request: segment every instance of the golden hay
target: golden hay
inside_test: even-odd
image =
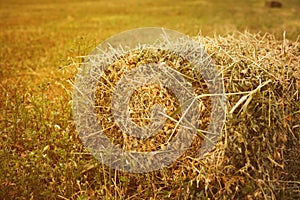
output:
[[[191,149],[171,166],[162,170],[146,174],[132,174],[116,171],[116,177],[114,187],[110,188],[112,194],[115,189],[126,198],[135,199],[144,199],[151,196],[155,199],[198,199],[202,198],[215,199],[294,199],[300,198],[300,91],[300,43],[285,40],[278,40],[271,34],[263,35],[237,32],[225,37],[216,36],[212,38],[198,36],[196,40],[202,43],[212,58],[217,68],[222,72],[227,96],[227,117],[221,140],[213,151],[203,158],[197,158],[197,151],[201,145],[201,136],[196,139]],[[146,52],[133,52],[121,58],[107,69],[99,82],[96,97],[97,112],[100,125],[106,130],[105,134],[112,139],[114,143],[127,150],[152,151],[161,148],[163,143],[169,138],[175,125],[171,121],[167,121],[167,125],[155,136],[143,141],[122,133],[114,123],[110,108],[112,92],[118,80],[125,73],[122,67],[133,68],[140,62],[166,62],[185,75],[194,86],[197,95],[208,93],[203,80],[194,81],[194,76],[188,63],[179,56],[175,55],[170,52],[156,51]],[[171,116],[178,107],[178,103],[171,92],[156,85],[147,85],[142,89],[136,91],[131,99],[131,116],[138,125],[145,125],[150,121],[149,110],[156,102],[164,105],[167,109],[167,114]],[[205,111],[206,115],[201,117],[201,129],[205,130],[210,114],[210,106],[208,101],[202,99],[204,103],[200,110]],[[149,187],[153,187],[153,193],[149,194],[143,192]],[[145,183],[144,180],[148,180],[152,183]],[[127,181],[124,185],[124,176]]]
[[[115,122],[113,122],[113,117],[111,109],[112,98],[112,94],[118,81],[125,75],[126,70],[136,67],[136,66],[151,63],[160,64],[164,62],[184,75],[193,86],[195,94],[199,95],[208,93],[205,83],[203,79],[195,78],[202,76],[197,71],[193,71],[189,63],[181,57],[171,52],[168,52],[164,50],[153,50],[148,49],[140,51],[134,51],[127,55],[119,59],[106,69],[99,82],[96,94],[96,109],[99,121],[99,125],[104,129],[105,134],[117,145],[125,150],[150,151],[161,149],[172,137],[172,133],[175,128],[176,124],[175,120],[178,121],[181,114],[175,115],[176,110],[179,106],[179,103],[172,92],[167,88],[162,88],[157,84],[145,85],[134,92],[131,98],[129,106],[130,112],[130,116],[134,122],[140,126],[148,125],[151,119],[150,112],[151,108],[156,104],[160,104],[166,108],[166,114],[173,117],[174,121],[168,119],[162,130],[161,130],[152,137],[142,140],[126,134],[122,134],[122,132]],[[200,130],[207,130],[210,114],[210,103],[208,102],[209,98],[207,97],[199,100],[199,108],[202,114],[200,123]]]

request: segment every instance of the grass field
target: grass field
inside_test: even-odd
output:
[[[277,9],[265,8],[263,0],[236,1],[232,0],[218,0],[212,1],[204,0],[176,1],[162,0],[158,1],[152,0],[130,0],[126,1],[116,0],[109,1],[99,0],[82,1],[76,0],[47,0],[43,1],[33,0],[0,0],[0,140],[0,199],[87,199],[91,198],[114,199],[135,199],[135,192],[139,194],[143,193],[150,199],[158,199],[157,195],[168,192],[151,183],[154,179],[159,178],[159,173],[131,176],[123,175],[100,164],[85,150],[77,134],[73,123],[71,95],[72,89],[71,83],[74,79],[81,59],[77,57],[87,55],[95,46],[108,37],[123,31],[139,27],[150,27],[154,26],[170,28],[192,36],[200,33],[205,36],[226,35],[234,32],[247,30],[251,33],[273,33],[279,40],[283,39],[283,33],[286,32],[286,38],[293,41],[299,40],[300,28],[300,2],[296,0],[284,0],[283,8]],[[179,192],[184,193],[184,181],[174,183],[173,191],[170,186],[165,186],[172,195]],[[150,189],[131,187],[132,182],[143,180]],[[300,177],[296,177],[299,183]]]

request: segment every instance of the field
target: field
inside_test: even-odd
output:
[[[300,23],[300,2],[296,0],[284,0],[282,8],[266,8],[264,0],[235,1],[231,0],[193,0],[187,1],[151,0],[130,0],[126,1],[116,0],[109,1],[99,0],[82,1],[76,0],[47,0],[43,1],[33,0],[0,0],[0,147],[0,199],[165,199],[174,198],[178,199],[209,198],[276,199],[300,196],[299,142],[300,100],[287,94],[287,101],[273,106],[280,109],[282,105],[287,107],[283,110],[294,114],[281,116],[277,119],[284,119],[282,130],[287,130],[295,139],[291,141],[282,136],[269,142],[278,141],[279,148],[283,142],[289,142],[295,152],[287,155],[290,160],[278,162],[267,156],[270,163],[255,166],[258,170],[267,170],[270,174],[261,176],[249,172],[251,167],[242,168],[248,161],[242,161],[227,171],[207,172],[212,177],[200,177],[201,173],[197,170],[186,173],[180,164],[176,167],[151,173],[134,175],[112,170],[98,162],[84,147],[75,129],[72,113],[72,84],[83,56],[85,56],[103,40],[122,31],[140,27],[163,27],[173,29],[191,36],[201,35],[207,38],[215,38],[216,42],[208,50],[215,51],[217,43],[230,47],[239,45],[247,49],[247,42],[262,41],[271,52],[273,44],[280,49],[282,41],[286,41],[286,50],[291,53],[278,58],[291,65],[291,69],[282,68],[284,72],[276,74],[275,79],[290,78],[289,73],[299,77],[293,84],[300,84],[300,74],[292,71],[299,69],[300,49],[299,45]],[[299,94],[299,89],[283,84],[283,90]],[[238,86],[228,84],[228,91],[236,92],[233,88]],[[258,86],[250,85],[245,91],[253,90]],[[281,67],[282,63],[275,61],[271,64]],[[243,129],[242,125],[236,123],[236,130]],[[263,132],[261,123],[256,128]],[[234,172],[237,167],[245,172]],[[282,167],[289,162],[292,167]],[[277,129],[269,130],[276,135]],[[192,160],[187,166],[194,167]],[[215,186],[209,190],[204,186]],[[269,73],[277,73],[273,68]],[[279,171],[278,179],[273,179]],[[284,103],[292,102],[290,107]],[[266,38],[270,39],[270,43],[266,42]],[[274,93],[274,103],[277,97]],[[247,80],[239,82],[244,84]],[[227,134],[231,130],[229,126]],[[208,44],[210,39],[205,40]],[[232,179],[227,178],[232,175]]]

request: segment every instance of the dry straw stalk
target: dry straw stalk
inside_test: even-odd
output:
[[[197,151],[202,140],[200,136],[193,144],[195,146],[170,167],[150,174],[129,174],[122,172],[116,172],[116,177],[126,177],[129,181],[127,185],[123,187],[119,185],[117,180],[111,190],[119,191],[120,195],[129,199],[142,199],[151,196],[155,199],[197,199],[201,198],[216,199],[289,199],[300,197],[300,163],[299,159],[300,151],[300,69],[299,65],[300,57],[300,47],[299,42],[293,42],[286,39],[278,40],[271,34],[264,35],[236,32],[225,37],[217,36],[213,38],[199,36],[195,38],[198,42],[202,43],[222,74],[225,85],[227,100],[227,114],[226,125],[223,130],[222,137],[215,149],[204,158],[197,158]],[[139,62],[167,62],[187,77],[194,86],[202,106],[199,110],[206,111],[211,109],[209,103],[209,95],[203,80],[195,80],[196,75],[191,72],[191,66],[178,56],[168,52],[155,51],[151,52],[146,51],[142,52],[134,52],[126,57],[122,58],[111,66],[105,75],[100,81],[97,100],[99,123],[107,130],[106,134],[123,149],[130,150],[149,151],[161,148],[171,135],[176,123],[180,118],[178,103],[171,92],[156,85],[147,86],[134,94],[131,106],[131,115],[137,124],[144,125],[149,121],[149,108],[156,103],[161,103],[167,107],[167,114],[176,120],[169,120],[163,130],[156,136],[145,141],[138,140],[120,132],[112,121],[109,105],[111,93],[118,77],[123,73],[121,66],[134,67]],[[200,128],[204,130],[210,116],[208,111],[200,123],[205,127]],[[149,187],[153,188],[152,192],[145,194]],[[152,181],[145,183],[145,178]]]

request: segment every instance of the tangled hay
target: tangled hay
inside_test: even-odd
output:
[[[226,124],[223,140],[219,149],[211,154],[213,159],[207,169],[215,169],[204,175],[200,173],[194,180],[203,182],[206,195],[217,199],[227,197],[231,198],[264,199],[296,199],[300,197],[300,147],[300,98],[299,94],[300,84],[300,69],[299,65],[300,53],[299,43],[285,40],[281,41],[276,40],[274,36],[269,34],[258,35],[236,33],[224,38],[206,38],[202,41],[212,56],[216,64],[223,73],[227,97],[227,104],[228,108]],[[234,94],[249,91],[251,93],[235,95]]]
[[[197,199],[201,198],[216,199],[294,199],[300,198],[300,93],[300,46],[298,42],[292,42],[285,39],[280,41],[270,34],[251,34],[246,32],[233,34],[225,37],[204,38],[199,36],[194,39],[203,44],[218,69],[222,72],[227,96],[227,117],[222,136],[215,149],[203,158],[198,158],[197,154],[203,138],[199,135],[194,142],[191,149],[171,166],[160,171],[152,172],[148,174],[130,174],[125,172],[115,171],[114,186],[107,190],[115,191],[126,199],[146,199],[150,197],[154,199]],[[166,51],[152,50],[154,51],[132,52],[122,57],[110,66],[99,81],[95,104],[97,108],[98,122],[106,130],[105,134],[117,145],[125,150],[152,151],[161,148],[171,135],[175,125],[171,120],[167,121],[165,126],[158,134],[143,141],[122,133],[113,121],[110,107],[112,92],[118,81],[125,73],[124,67],[130,69],[143,62],[157,63],[166,62],[184,75],[193,86],[197,95],[208,93],[204,80],[195,80],[199,75],[195,74],[188,62],[179,56]],[[179,105],[171,91],[158,85],[146,85],[134,93],[131,99],[130,107],[132,120],[141,126],[147,125],[151,119],[150,108],[157,103],[164,105],[168,115],[173,116],[175,120],[179,120],[181,115],[176,112]],[[201,129],[205,130],[211,111],[209,98],[201,99],[199,110],[206,114],[200,119]]]
[[[193,86],[195,95],[209,94],[205,82],[198,71],[193,71],[190,63],[180,56],[172,52],[158,49],[146,49],[138,51],[136,50],[118,59],[110,66],[106,69],[99,82],[96,93],[96,108],[100,126],[104,129],[105,134],[119,147],[127,151],[133,151],[148,152],[162,149],[166,143],[172,139],[172,135],[177,133],[176,123],[181,119],[181,112],[176,113],[180,105],[177,99],[170,89],[163,87],[156,83],[147,84],[137,89],[133,94],[129,103],[130,116],[133,121],[141,127],[149,125],[152,118],[151,113],[151,108],[155,105],[160,105],[164,107],[168,116],[172,116],[173,120],[167,119],[163,129],[161,129],[152,137],[145,139],[139,139],[133,136],[123,134],[121,129],[116,123],[112,123],[113,117],[111,108],[113,92],[119,80],[125,75],[128,70],[140,65],[144,65],[153,63],[160,64],[165,63],[181,73]],[[202,114],[198,129],[207,130],[211,112],[211,107],[208,96],[198,100],[199,110]],[[195,138],[200,143],[201,139],[199,136]],[[197,144],[198,149],[202,144]]]

